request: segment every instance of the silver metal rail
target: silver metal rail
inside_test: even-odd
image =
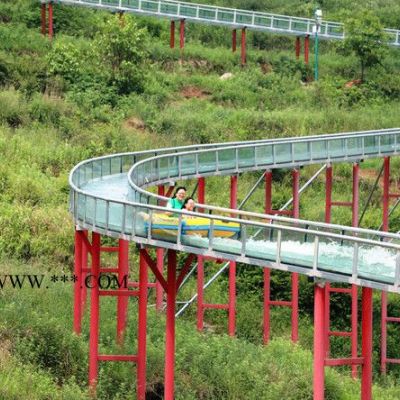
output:
[[[78,5],[115,11],[125,12],[175,20],[187,20],[193,22],[238,28],[244,27],[248,29],[288,35],[314,35],[315,21],[312,19],[238,9],[169,0],[54,0],[40,0],[44,3],[50,2],[73,5]],[[345,35],[343,23],[321,21],[318,37],[325,39],[344,39]],[[390,45],[400,46],[399,31],[394,29],[385,29]]]
[[[384,130],[264,141],[241,144],[218,144],[178,148],[117,155],[89,160],[79,164],[70,174],[71,196],[71,210],[79,227],[93,230],[106,235],[123,238],[147,245],[160,247],[255,265],[296,272],[318,278],[350,283],[400,293],[399,235],[356,228],[293,219],[205,205],[201,207],[215,214],[192,213],[176,210],[179,215],[177,235],[164,235],[155,229],[157,214],[165,212],[165,208],[157,205],[158,201],[166,199],[144,190],[148,186],[169,181],[211,175],[228,175],[249,170],[298,167],[302,165],[350,161],[398,154],[400,149],[400,129]],[[128,171],[130,165],[134,165],[128,173],[131,190],[128,196],[129,200],[114,200],[107,195],[99,196],[83,189],[88,183]],[[197,238],[183,233],[184,215],[191,215],[207,220],[210,229],[208,238]],[[234,239],[222,239],[215,235],[215,226],[221,221],[226,224],[233,223],[240,227],[241,237]],[[261,248],[250,236],[259,229],[262,234]],[[384,254],[371,265],[371,252]],[[339,250],[339,254],[331,255],[332,246]]]

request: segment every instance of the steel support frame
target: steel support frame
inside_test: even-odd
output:
[[[228,334],[231,336],[235,336],[236,324],[236,262],[232,261],[229,262],[229,275],[228,304],[213,304],[204,302],[204,257],[198,255],[197,260],[197,327],[198,331],[203,331],[204,327],[204,315],[205,309],[222,309],[228,311]],[[235,209],[237,208],[238,175],[231,176],[230,193],[230,208]],[[205,178],[199,178],[198,183],[198,203],[203,204],[205,203]]]
[[[304,39],[304,61],[307,66],[309,63],[309,35],[306,35]]]
[[[201,332],[204,328],[204,311],[207,309],[219,309],[228,311],[228,332],[229,336],[235,336],[236,326],[236,262],[232,261],[229,262],[229,275],[228,304],[212,304],[204,302],[204,257],[198,255],[197,260],[197,330]],[[237,208],[237,198],[238,176],[236,175],[231,176],[230,201],[230,208]],[[205,203],[205,178],[199,178],[198,183],[198,203],[203,204]]]
[[[139,291],[133,290],[129,291],[125,289],[109,290],[100,290],[99,282],[99,278],[101,271],[100,265],[101,243],[101,235],[93,231],[92,235],[91,252],[92,256],[91,275],[91,293],[90,316],[89,357],[89,372],[88,376],[89,390],[92,396],[96,396],[96,389],[98,378],[98,367],[100,361],[125,361],[137,363],[137,396],[138,400],[145,400],[146,390],[146,344],[147,322],[147,301],[148,279],[147,263],[142,249],[140,250],[139,275]],[[136,355],[99,355],[100,314],[100,296],[116,296],[118,302],[117,327],[125,329],[126,322],[127,302],[120,302],[120,299],[128,299],[130,297],[138,297],[138,342]],[[127,254],[129,247],[127,242],[120,243],[119,255],[124,259],[124,267],[126,267]],[[77,241],[78,245],[82,236]],[[121,312],[123,316],[121,321]],[[117,340],[121,338],[120,335]]]
[[[330,351],[330,336],[350,337],[351,343],[351,357],[348,365],[351,365],[352,373],[352,378],[357,378],[358,372],[357,362],[352,363],[351,360],[356,360],[358,352],[358,287],[352,284],[351,288],[336,288],[331,286],[329,282],[325,284],[325,298],[324,302],[325,312],[324,311],[325,320],[324,324],[325,328],[324,341],[325,356],[328,360]],[[333,206],[347,206],[351,207],[352,213],[352,226],[357,228],[358,224],[359,196],[359,163],[353,163],[352,196],[352,202],[346,202],[332,201],[333,171],[332,165],[328,165],[326,169],[325,209],[325,222],[331,223],[332,214],[331,213]],[[351,299],[351,331],[330,331],[330,293],[341,293],[350,295]],[[335,363],[330,359],[329,365],[335,365]]]
[[[270,339],[270,331],[271,327],[270,320],[270,312],[271,306],[285,306],[291,308],[291,325],[292,327],[291,338],[293,342],[298,342],[298,301],[299,279],[298,273],[292,273],[291,280],[292,297],[290,301],[283,301],[271,300],[270,285],[271,270],[268,268],[264,268],[263,272],[264,276],[264,285],[263,290],[264,294],[263,305],[263,341],[266,345]],[[292,172],[292,193],[293,201],[292,210],[288,213],[295,218],[299,218],[299,188],[300,174],[298,169],[294,169]],[[283,213],[280,211],[276,211],[272,209],[272,171],[266,171],[265,176],[265,214],[276,214]]]
[[[243,66],[245,65],[247,60],[246,49],[246,27],[245,27],[241,29],[241,65]]]
[[[361,357],[356,356],[349,359],[326,359],[326,325],[326,295],[327,293],[322,282],[315,283],[314,310],[314,350],[313,373],[313,400],[324,400],[325,396],[325,374],[324,369],[326,365],[361,365],[362,369],[361,378],[361,400],[372,400],[372,359],[373,345],[372,341],[373,335],[373,313],[372,292],[372,288],[362,288],[362,316],[361,327],[362,333],[361,348]]]
[[[52,39],[54,34],[53,27],[53,3],[49,2],[51,3],[48,3],[48,35],[50,39]]]
[[[400,359],[390,358],[387,357],[387,323],[400,323],[400,318],[388,316],[388,293],[383,291],[381,293],[381,357],[380,361],[382,374],[386,374],[387,370],[387,364],[392,363],[400,363]],[[390,198],[399,198],[399,194],[394,193],[390,193],[390,157],[385,157],[383,164],[383,185],[382,206],[383,210],[382,221],[382,231],[389,232],[389,216]]]
[[[185,43],[185,21],[186,20],[182,19],[180,21],[180,49],[183,50]]]
[[[175,48],[175,22],[176,21],[172,20],[170,22],[170,47],[171,49]]]
[[[234,29],[232,31],[232,52],[235,53],[237,48],[237,31],[238,30]]]

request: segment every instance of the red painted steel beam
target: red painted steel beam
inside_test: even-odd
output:
[[[301,46],[300,41],[300,37],[296,37],[295,44],[295,49],[296,59],[298,60],[300,56],[300,50]]]
[[[119,246],[112,246],[114,247],[108,246],[102,246],[100,249],[101,252],[119,252],[120,249]]]
[[[364,361],[365,360],[361,357],[358,357],[354,358],[344,358],[330,359],[326,359],[325,361],[325,365],[328,366],[339,366],[358,365],[362,365]]]
[[[299,290],[299,278],[298,273],[292,273],[292,310],[291,314],[292,332],[291,338],[293,342],[298,342],[298,318],[299,312],[298,308]],[[299,191],[300,181],[300,174],[298,169],[294,169],[292,172],[292,176],[293,184],[292,182],[293,212],[293,218],[299,218],[300,210],[300,195]]]
[[[305,64],[308,64],[309,62],[309,35],[307,35],[304,40],[304,60]]]
[[[314,341],[313,384],[313,400],[324,400],[324,384],[325,378],[324,374],[325,356],[325,320],[326,322],[325,313],[325,296],[326,292],[324,288],[317,284],[315,285],[314,306]]]
[[[77,279],[74,284],[74,312],[73,331],[77,334],[81,333],[82,307],[82,293],[81,286],[83,286],[82,273],[82,259],[83,243],[82,238],[83,232],[76,229],[75,232],[75,243],[74,266],[74,274]]]
[[[141,249],[139,256],[139,293],[138,316],[138,346],[137,355],[138,359],[137,364],[137,400],[145,400],[146,396],[146,352],[147,318],[147,301],[148,279],[148,273],[147,264],[145,256],[146,252],[145,249]]]
[[[234,29],[232,31],[232,52],[236,52],[237,42],[237,31],[238,30]]]
[[[229,336],[235,336],[236,322],[236,262],[230,260],[229,267],[229,289],[228,312],[228,332]],[[230,209],[237,209],[238,178],[239,176],[235,175],[230,178]]]
[[[163,290],[162,286],[158,280],[156,280],[156,310],[160,312],[161,310],[162,312],[163,298]],[[160,248],[156,248],[156,260],[157,268],[161,275],[163,275],[164,264],[164,249]],[[163,196],[165,195],[165,189],[164,185],[159,185],[158,188],[158,195]],[[174,21],[171,21],[171,25],[172,23]]]
[[[386,374],[388,360],[387,359],[387,311],[388,299],[387,292],[382,291],[381,296],[381,363],[381,373]],[[382,224],[382,230],[386,232],[389,230],[389,208],[390,174],[390,157],[385,157],[383,167],[383,190],[382,203],[383,207]]]
[[[85,282],[85,279],[87,275],[86,271],[85,271],[88,265],[88,253],[89,253],[87,249],[85,240],[83,239],[87,239],[88,233],[86,229],[83,233],[82,254],[82,278],[81,282]],[[81,317],[82,319],[83,315],[85,308],[87,297],[87,288],[85,284],[81,284],[81,296],[82,312]]]
[[[241,63],[243,67],[246,63],[246,28],[242,28],[241,33]]]
[[[48,34],[50,39],[54,38],[53,37],[53,5],[54,4],[50,3],[48,5],[48,22],[49,20],[48,27]]]
[[[203,306],[204,302],[204,266],[203,257],[199,256],[198,255],[197,278],[197,330],[201,332],[204,327],[204,310]]]
[[[167,295],[166,324],[165,345],[165,375],[164,398],[166,400],[174,400],[174,390],[175,376],[174,372],[175,366],[175,310],[177,286],[176,283],[176,251],[170,249],[168,252],[167,281],[168,286]]]
[[[99,290],[99,295],[102,296],[111,296],[118,297],[118,302],[122,299],[128,300],[127,299],[127,297],[135,297],[139,295],[139,293],[140,292],[126,289],[119,289],[117,290]],[[118,343],[122,345],[123,341],[123,330],[122,333],[118,333],[122,336],[118,339],[122,340]],[[117,318],[117,322],[118,324],[118,320]]]
[[[126,328],[127,320],[127,311],[129,298],[120,295],[117,299],[117,343],[122,345],[124,338],[124,333]],[[127,279],[129,272],[129,242],[125,240],[120,239],[118,248],[118,281],[121,282],[126,278]],[[124,290],[122,287],[117,290],[122,294]],[[113,247],[111,251],[115,251]]]
[[[181,20],[180,21],[180,49],[182,49],[184,48],[185,40],[185,20],[183,19]]]
[[[171,21],[170,26],[170,47],[171,49],[175,48],[175,21]]]
[[[362,289],[362,351],[363,363],[361,381],[361,400],[372,400],[372,364],[373,342],[373,310],[372,289],[364,287]]]
[[[167,283],[164,278],[160,271],[158,270],[157,265],[151,258],[147,252],[146,249],[140,249],[143,250],[143,256],[147,264],[152,271],[164,290],[165,291],[167,291]]]
[[[100,235],[94,231],[92,234],[92,270],[91,272],[95,283],[91,289],[90,323],[89,353],[89,385],[91,394],[95,395],[98,376],[98,352],[99,330],[99,290],[98,281],[100,265]]]

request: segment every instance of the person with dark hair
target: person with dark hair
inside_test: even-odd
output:
[[[182,209],[193,212],[195,207],[195,202],[193,198],[191,197],[187,197],[189,198],[186,198],[183,204],[183,205]],[[187,218],[194,218],[194,216],[185,215],[184,217]]]
[[[185,201],[186,192],[186,188],[182,186],[178,186],[180,187],[177,187],[172,198],[168,201],[167,206],[167,208],[174,209],[182,209]]]

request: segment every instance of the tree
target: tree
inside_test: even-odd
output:
[[[140,91],[143,83],[144,75],[143,63],[147,55],[146,50],[147,34],[145,29],[140,29],[131,17],[125,15],[121,18],[114,16],[107,21],[100,32],[96,37],[95,42],[95,48],[97,48],[103,67],[107,69],[112,84],[116,86],[120,94],[127,94],[133,91]]]
[[[360,13],[356,16],[349,17],[345,23],[345,39],[342,46],[344,50],[355,54],[358,58],[360,62],[361,72],[361,81],[365,81],[365,74],[366,68],[370,68],[381,63],[387,52],[387,38],[378,17],[366,10]]]

